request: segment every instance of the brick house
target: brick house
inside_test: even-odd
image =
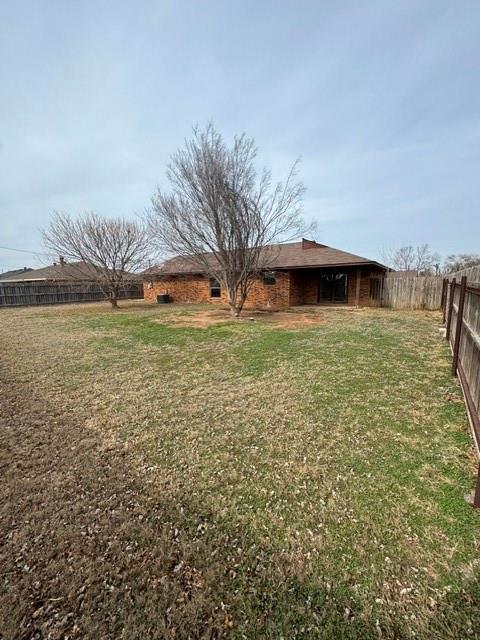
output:
[[[245,308],[282,309],[295,305],[336,304],[367,306],[377,304],[380,296],[382,278],[388,269],[380,263],[302,238],[301,242],[269,246],[268,270],[263,271],[254,281],[245,304]],[[168,294],[173,302],[184,303],[227,302],[227,296],[220,284],[201,272],[194,262],[182,257],[175,257],[143,273],[144,300],[156,301],[159,295]]]

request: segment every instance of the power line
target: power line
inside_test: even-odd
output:
[[[3,246],[0,245],[0,249],[17,252],[25,253],[33,255],[50,255],[39,251],[35,252],[23,249],[19,249]]]

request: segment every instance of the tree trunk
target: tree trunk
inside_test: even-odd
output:
[[[111,305],[112,309],[118,309],[118,305],[117,298],[115,297],[111,297],[109,298]]]
[[[236,307],[237,311],[237,317],[239,316],[243,309],[245,302],[246,302],[247,294],[242,292],[240,295],[240,299],[238,300],[237,301]]]
[[[238,318],[240,314],[241,309],[238,304],[237,299],[237,293],[235,288],[227,285],[228,293],[228,303],[230,307],[230,313],[232,317]]]
[[[236,290],[233,296],[231,292],[229,295],[229,299],[230,311],[232,317],[239,318],[244,306],[246,300],[247,294],[243,293],[239,294]]]

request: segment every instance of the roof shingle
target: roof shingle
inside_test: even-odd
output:
[[[303,240],[301,242],[271,245],[265,248],[269,255],[266,261],[269,269],[285,269],[345,266],[352,266],[366,264],[371,264],[386,268],[376,261],[310,241]],[[194,258],[180,257],[175,257],[166,261],[157,267],[153,267],[143,274],[144,276],[153,275],[172,275],[200,273],[204,269]],[[212,262],[215,260],[214,255],[210,253]]]
[[[93,281],[98,277],[98,273],[90,264],[81,261],[77,262],[67,262],[54,264],[38,269],[30,270],[26,272],[22,272],[2,278],[1,281],[12,282],[45,281],[44,280],[61,282],[68,281]],[[139,277],[134,274],[126,274],[133,280]]]

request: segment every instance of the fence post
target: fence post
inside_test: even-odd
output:
[[[455,277],[451,280],[450,286],[449,309],[448,310],[446,330],[446,338],[449,342],[450,334],[451,318],[452,316],[454,296],[455,294],[456,278]]]
[[[461,276],[460,295],[458,305],[456,327],[454,345],[453,352],[452,373],[453,377],[457,375],[457,371],[461,336],[463,321],[463,314],[467,280],[467,276]]]
[[[448,280],[447,278],[443,278],[442,289],[441,302],[441,306],[443,313],[443,324],[445,324],[446,318],[446,306],[447,296],[448,284]]]
[[[473,495],[473,499],[472,503],[473,507],[480,508],[480,464],[479,464],[477,476],[476,485]]]

